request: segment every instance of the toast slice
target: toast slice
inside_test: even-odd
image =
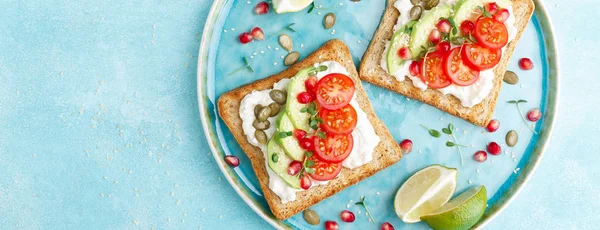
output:
[[[502,84],[502,80],[510,58],[534,10],[534,4],[532,0],[512,0],[513,12],[512,12],[515,17],[515,25],[518,30],[516,37],[507,45],[501,60],[498,65],[494,70],[495,77],[493,81],[494,86],[488,96],[480,103],[470,108],[462,106],[460,100],[450,94],[446,95],[437,90],[429,88],[423,91],[413,86],[412,81],[407,77],[404,81],[400,82],[380,66],[380,62],[383,56],[386,44],[392,37],[394,32],[394,27],[400,14],[394,6],[395,1],[409,1],[407,0],[389,0],[379,27],[375,33],[370,45],[363,57],[360,67],[360,75],[361,79],[413,99],[418,100],[479,126],[485,127],[491,119],[496,105],[496,101]]]
[[[366,93],[361,84],[349,50],[341,40],[330,40],[320,48],[300,62],[280,73],[233,90],[223,94],[218,101],[218,110],[221,117],[233,134],[235,138],[249,158],[260,183],[265,198],[275,217],[279,219],[286,219],[307,208],[368,177],[400,160],[402,156],[400,148],[381,120],[377,118]],[[271,89],[275,83],[284,78],[290,78],[294,76],[302,69],[324,61],[335,61],[343,65],[348,71],[356,86],[356,98],[358,103],[367,116],[381,140],[378,146],[374,149],[372,161],[360,167],[351,170],[344,167],[339,176],[325,185],[316,186],[304,191],[296,192],[296,200],[284,204],[276,194],[268,188],[269,179],[263,154],[260,149],[250,144],[242,130],[242,120],[239,114],[240,104],[244,97],[253,91]]]

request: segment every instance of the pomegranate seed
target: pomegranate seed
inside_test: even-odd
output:
[[[295,129],[293,132],[294,137],[295,137],[299,140],[300,140],[306,136],[307,132],[303,130],[299,129]]]
[[[260,40],[264,40],[264,33],[262,29],[258,27],[255,27],[251,30],[251,34],[255,39]]]
[[[355,216],[351,211],[345,210],[341,212],[340,217],[342,221],[350,223],[355,221]]]
[[[311,138],[303,138],[299,140],[300,147],[301,147],[306,150],[312,151],[313,150],[313,146],[314,140]]]
[[[246,44],[250,42],[254,39],[252,35],[249,33],[245,32],[240,35],[239,36],[239,40],[242,44]]]
[[[394,229],[393,225],[388,222],[384,222],[381,226],[381,230],[394,230]]]
[[[261,2],[257,4],[254,9],[255,14],[261,15],[263,14],[267,14],[269,10],[269,4],[266,2]]]
[[[500,22],[505,22],[508,18],[510,16],[510,12],[506,9],[502,8],[504,9],[500,9],[494,16],[494,20],[495,19]]]
[[[307,190],[312,186],[312,182],[309,176],[305,175],[303,175],[300,180],[300,185],[302,189]]]
[[[313,100],[313,98],[311,94],[307,92],[301,92],[297,97],[298,102],[302,104],[307,104]]]
[[[491,15],[495,15],[498,10],[499,10],[499,6],[494,2],[490,3],[489,3],[484,6],[485,10],[491,14]]]
[[[466,35],[472,33],[474,31],[475,25],[472,21],[468,20],[466,20],[462,22],[460,28],[461,32]]]
[[[398,56],[403,59],[408,59],[412,58],[412,54],[411,56],[409,49],[407,47],[403,47],[401,48],[400,48],[398,52]]]
[[[494,120],[491,120],[488,124],[486,128],[488,132],[492,133],[493,132],[497,131],[500,125],[500,122],[496,119],[492,119]]]
[[[230,155],[226,156],[224,157],[226,158],[224,158],[227,164],[228,164],[233,167],[238,167],[240,163],[240,161],[238,157]]]
[[[292,161],[289,165],[287,170],[289,175],[294,176],[298,174],[302,168],[302,163],[298,161]]]
[[[439,31],[443,33],[449,33],[452,28],[452,26],[449,21],[450,20],[445,19],[440,21],[439,21],[436,26]]]
[[[402,153],[403,154],[407,154],[411,152],[412,150],[413,142],[409,139],[404,139],[400,144],[401,149]]]
[[[439,43],[436,46],[436,51],[445,52],[449,51],[451,47],[450,43],[446,41],[443,41]]]
[[[477,151],[474,155],[474,159],[479,162],[485,162],[487,159],[487,153],[484,151]]]
[[[339,226],[337,222],[328,220],[328,221],[325,222],[325,229],[328,230],[339,230]]]
[[[429,41],[433,43],[434,44],[436,44],[440,42],[441,38],[441,34],[439,30],[435,29],[433,30],[432,30],[429,36]]]
[[[307,90],[307,92],[311,93],[315,93],[316,91],[316,87],[318,80],[316,76],[311,76],[313,77],[309,77],[305,82],[305,86]]]
[[[533,62],[528,58],[521,58],[519,61],[519,67],[523,70],[529,70],[533,69]]]
[[[417,61],[412,61],[412,62],[409,67],[409,71],[411,75],[416,77],[420,75],[420,63]]]
[[[542,114],[539,108],[533,108],[535,109],[531,109],[527,114],[527,119],[532,122],[535,122],[541,119]]]
[[[497,155],[501,154],[501,149],[500,145],[495,142],[490,142],[487,147],[487,151],[491,154],[493,155]]]

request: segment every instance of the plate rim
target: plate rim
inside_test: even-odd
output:
[[[500,199],[496,203],[501,202],[501,204],[494,205],[491,213],[487,214],[472,228],[481,229],[487,225],[508,207],[523,189],[524,185],[528,183],[538,167],[547,148],[556,122],[556,116],[560,101],[558,99],[560,94],[559,61],[558,48],[555,42],[555,31],[552,24],[545,5],[539,0],[533,0],[535,5],[535,9],[534,13],[538,19],[538,23],[544,33],[544,42],[548,69],[549,87],[554,89],[554,93],[547,95],[546,108],[547,113],[542,126],[543,132],[541,132],[537,143],[537,147],[531,152],[531,157],[525,165],[521,172],[510,187]],[[207,75],[207,68],[211,40],[213,35],[218,17],[224,4],[232,0],[215,0],[212,5],[204,26],[199,50],[197,68],[197,93],[198,107],[200,114],[200,118],[207,143],[216,162],[225,177],[232,187],[250,208],[264,220],[272,226],[278,229],[290,229],[290,226],[268,214],[254,203],[248,193],[242,190],[239,183],[233,174],[235,170],[227,166],[219,154],[217,147],[218,140],[213,137],[217,133],[212,133],[209,127],[209,122],[210,115],[205,103],[206,97],[203,89],[205,82],[203,78]]]

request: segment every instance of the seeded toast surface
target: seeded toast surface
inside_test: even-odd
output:
[[[249,158],[260,183],[265,198],[275,217],[279,219],[286,219],[307,208],[366,178],[387,167],[399,161],[402,157],[401,150],[381,120],[377,118],[366,93],[361,84],[349,50],[341,40],[330,40],[316,51],[303,60],[280,73],[238,88],[221,95],[218,101],[218,110],[221,117],[233,134],[235,138]],[[372,161],[360,167],[351,170],[344,167],[339,176],[325,185],[316,186],[308,190],[297,192],[295,201],[283,204],[278,196],[268,188],[269,178],[267,172],[265,159],[261,150],[250,144],[242,130],[242,120],[239,114],[240,104],[244,97],[255,90],[259,91],[273,88],[273,84],[284,78],[290,78],[294,76],[302,69],[324,61],[335,61],[343,65],[349,73],[356,86],[356,99],[361,108],[367,115],[381,141],[378,146],[374,149]]]
[[[445,95],[437,90],[428,88],[427,90],[423,91],[413,86],[412,81],[407,77],[404,81],[398,82],[395,77],[389,74],[380,66],[380,62],[383,56],[386,44],[392,38],[394,31],[393,29],[400,14],[397,9],[393,6],[396,1],[410,1],[408,0],[389,0],[379,27],[376,32],[368,49],[364,55],[360,67],[360,77],[363,80],[411,98],[418,100],[482,127],[487,125],[491,119],[496,105],[496,101],[500,91],[504,74],[511,56],[534,10],[534,4],[532,0],[512,0],[513,14],[515,17],[515,25],[518,30],[516,37],[507,45],[501,60],[498,65],[494,70],[495,77],[493,81],[494,85],[489,95],[480,103],[470,108],[462,106],[460,100],[451,95]]]

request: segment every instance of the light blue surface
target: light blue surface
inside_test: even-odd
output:
[[[218,179],[222,175],[208,150],[199,120],[196,98],[196,57],[202,27],[211,1],[147,2],[122,3],[118,1],[66,3],[55,1],[36,3],[5,1],[0,4],[3,17],[0,21],[0,79],[2,83],[0,121],[0,184],[0,226],[4,229],[124,229],[153,228],[218,229],[223,227],[261,229],[270,227],[247,207],[226,181]],[[555,26],[561,56],[561,108],[551,144],[538,171],[513,203],[487,228],[494,229],[519,229],[544,228],[548,229],[597,228],[600,202],[593,194],[599,194],[598,178],[600,157],[591,151],[600,147],[596,129],[600,122],[594,113],[600,111],[592,106],[599,95],[597,82],[580,83],[597,79],[598,75],[593,66],[598,62],[593,52],[600,52],[596,45],[597,27],[588,21],[600,8],[594,0],[566,4],[553,0],[547,5]]]

